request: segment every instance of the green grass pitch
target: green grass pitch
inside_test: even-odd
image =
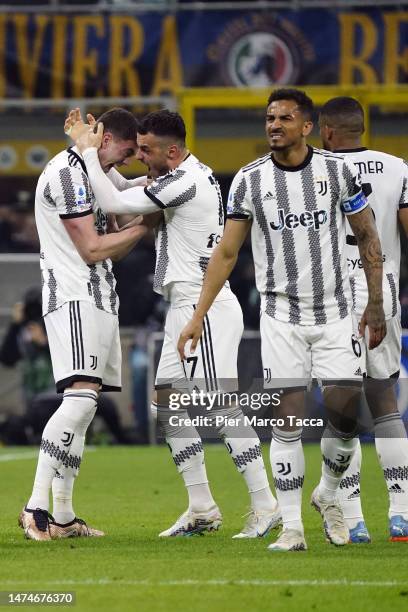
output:
[[[87,451],[76,486],[75,505],[77,513],[91,524],[108,532],[106,538],[74,539],[41,543],[25,540],[17,524],[17,515],[29,495],[36,462],[34,450],[6,448],[0,450],[1,492],[0,571],[0,591],[76,591],[76,604],[71,609],[80,611],[175,610],[339,610],[408,609],[408,543],[389,543],[387,529],[387,494],[373,446],[363,446],[362,490],[366,519],[373,541],[371,545],[353,545],[337,548],[325,542],[319,516],[309,505],[309,496],[320,474],[320,453],[317,445],[305,445],[306,473],[303,509],[308,551],[295,553],[270,553],[266,548],[277,532],[265,539],[232,541],[231,536],[241,529],[248,504],[246,489],[223,445],[206,445],[207,468],[213,493],[223,513],[224,523],[221,531],[203,536],[159,540],[157,533],[170,525],[186,507],[186,494],[166,447],[106,447]],[[264,456],[269,471],[268,449],[265,445]]]

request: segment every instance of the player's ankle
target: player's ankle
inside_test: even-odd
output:
[[[283,524],[283,529],[286,530],[290,529],[291,530],[295,530],[303,534],[304,534],[304,529],[303,524],[301,519],[295,519],[297,520],[284,521]]]

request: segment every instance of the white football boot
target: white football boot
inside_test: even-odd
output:
[[[180,516],[174,524],[168,529],[160,533],[159,537],[191,536],[196,534],[200,534],[206,531],[217,531],[222,524],[222,517],[220,512],[218,506],[214,506],[214,507],[204,512],[196,512],[188,510]]]

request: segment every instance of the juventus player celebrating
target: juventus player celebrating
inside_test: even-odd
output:
[[[49,420],[43,432],[33,490],[19,520],[27,538],[37,540],[78,536],[103,536],[103,532],[88,527],[84,521],[76,517],[72,505],[72,489],[82,458],[86,431],[95,414],[99,389],[121,390],[121,353],[118,322],[118,297],[116,293],[111,259],[123,257],[146,232],[148,228],[135,224],[116,233],[107,234],[108,218],[99,207],[90,186],[86,166],[78,150],[74,147],[61,152],[48,163],[38,182],[35,201],[35,214],[41,249],[40,257],[43,293],[43,314],[48,337],[57,392],[64,393],[61,405]],[[128,159],[135,154],[137,122],[133,115],[124,109],[112,109],[99,117],[105,128],[97,156],[104,170],[112,179],[120,183],[121,175],[113,169],[114,164],[126,164]],[[52,485],[53,495],[53,517],[49,513],[49,492]]]
[[[189,495],[189,507],[170,528],[160,533],[160,537],[181,536],[218,529],[223,520],[209,488],[201,439],[195,427],[184,422],[188,416],[186,410],[177,410],[177,424],[170,419],[176,414],[169,408],[169,399],[175,390],[204,385],[204,391],[215,391],[220,381],[236,381],[238,348],[243,329],[242,314],[238,301],[226,283],[205,318],[200,354],[181,363],[177,351],[179,333],[191,316],[201,290],[204,273],[215,243],[221,239],[224,225],[223,205],[218,184],[211,170],[185,149],[185,125],[180,115],[164,110],[148,114],[139,124],[137,158],[148,166],[153,182],[145,188],[135,187],[120,193],[103,173],[95,148],[99,143],[101,127],[96,135],[91,128],[82,133],[76,141],[85,159],[92,187],[104,212],[143,214],[162,212],[156,243],[157,251],[154,290],[164,296],[170,303],[165,326],[165,336],[156,378],[156,390],[152,408],[162,426],[175,463],[184,480]],[[257,435],[251,426],[245,426],[242,412],[237,405],[223,409],[227,422],[217,428],[217,432],[224,441],[236,466],[245,479],[251,498],[251,511],[243,529],[235,538],[250,538],[263,536],[280,523],[281,515],[270,489]],[[231,426],[228,420],[241,421],[242,427]]]
[[[263,366],[270,387],[276,378],[281,389],[284,378],[289,379],[276,415],[285,419],[285,427],[274,427],[270,451],[273,475],[283,521],[283,530],[276,542],[268,548],[273,551],[297,551],[306,549],[301,513],[301,495],[304,478],[304,460],[301,442],[301,428],[291,425],[290,415],[302,416],[304,388],[310,375],[324,381],[326,405],[330,408],[329,421],[322,439],[322,478],[312,497],[312,504],[322,515],[326,537],[335,545],[346,545],[349,534],[335,496],[342,476],[355,450],[354,430],[349,420],[344,418],[346,398],[351,398],[359,391],[353,386],[361,382],[359,362],[352,349],[352,323],[349,306],[349,284],[345,251],[345,214],[356,236],[367,279],[369,299],[360,327],[369,326],[370,349],[380,344],[385,332],[381,287],[382,273],[381,249],[371,212],[364,197],[355,167],[340,157],[307,146],[305,139],[312,129],[313,102],[301,91],[290,88],[273,91],[269,98],[266,117],[266,134],[272,152],[241,169],[233,180],[228,201],[228,218],[223,238],[213,254],[208,266],[201,295],[192,320],[180,335],[179,350],[183,358],[185,343],[192,338],[191,351],[195,349],[207,310],[234,267],[239,250],[251,226],[257,287],[261,294],[261,346]],[[348,381],[350,388],[339,392],[334,385],[339,381]]]
[[[364,113],[359,101],[349,97],[338,97],[330,100],[322,107],[319,120],[320,132],[325,149],[340,153],[347,159],[353,161],[360,174],[364,190],[374,214],[382,247],[384,274],[383,283],[384,305],[387,329],[386,339],[376,348],[367,351],[365,337],[361,339],[367,374],[364,385],[367,402],[374,420],[375,444],[389,492],[389,528],[391,541],[408,540],[408,442],[405,428],[398,410],[395,389],[399,374],[401,349],[401,328],[398,296],[400,265],[400,241],[398,220],[408,235],[408,166],[404,160],[381,152],[369,150],[362,146],[361,137],[364,132]],[[350,541],[358,543],[371,541],[362,514],[359,484],[360,480],[361,450],[359,445],[358,450],[340,485],[339,499],[350,530]],[[367,286],[355,237],[348,228],[346,250],[348,259],[355,327],[362,316],[367,298]]]

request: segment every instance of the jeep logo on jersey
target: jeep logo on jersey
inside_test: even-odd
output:
[[[327,213],[325,210],[305,211],[299,215],[292,213],[284,214],[284,211],[281,207],[278,211],[278,218],[277,222],[270,222],[270,226],[274,230],[280,231],[286,228],[291,230],[296,228],[300,225],[307,228],[312,227],[316,230],[318,230],[320,226],[327,222]]]
[[[207,248],[212,248],[216,243],[216,245],[220,243],[221,237],[219,234],[213,233],[208,236]]]

